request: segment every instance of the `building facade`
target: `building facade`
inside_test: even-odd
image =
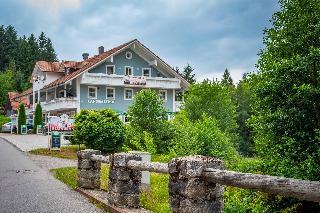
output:
[[[144,89],[150,89],[155,90],[163,101],[167,112],[174,112],[178,111],[181,104],[181,95],[189,86],[188,82],[183,78],[171,67],[136,39],[104,52],[104,47],[99,47],[98,55],[91,57],[86,53],[83,54],[83,61],[79,62],[71,61],[54,62],[38,61],[36,64],[32,74],[32,93],[28,93],[28,99],[31,106],[26,110],[30,113],[35,110],[36,103],[41,103],[44,113],[48,115],[54,115],[67,114],[72,115],[78,112],[82,109],[97,109],[110,108],[122,115],[126,112],[134,97],[138,92]]]

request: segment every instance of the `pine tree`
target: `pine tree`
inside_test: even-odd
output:
[[[193,74],[194,69],[189,65],[191,64],[187,64],[186,68],[185,66],[182,73],[183,74],[181,74],[183,78],[189,82],[190,84],[194,84],[196,82],[195,75],[196,74]]]
[[[26,125],[26,120],[27,118],[24,104],[20,104],[18,114],[18,133],[21,134],[21,125]]]
[[[42,108],[40,103],[39,102],[36,106],[35,112],[34,123],[33,133],[37,133],[37,131],[38,125],[42,125],[43,123],[42,112]]]
[[[227,68],[226,68],[223,75],[221,82],[223,86],[228,87],[234,87],[233,79],[232,78],[230,73]]]

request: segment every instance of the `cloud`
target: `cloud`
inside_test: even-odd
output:
[[[33,8],[38,9],[45,10],[42,12],[44,12],[48,15],[54,15],[58,14],[61,10],[66,9],[77,9],[79,8],[81,4],[81,0],[27,0],[25,1],[28,6]]]

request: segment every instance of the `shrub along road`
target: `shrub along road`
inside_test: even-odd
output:
[[[36,166],[24,153],[19,151],[11,145],[0,138],[0,200],[1,212],[83,212],[102,212],[98,209],[85,198],[67,187],[62,183],[58,181],[47,171]]]

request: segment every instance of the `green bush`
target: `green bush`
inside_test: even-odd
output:
[[[33,133],[37,133],[37,129],[38,125],[43,125],[42,110],[42,108],[39,102],[36,106],[35,112],[34,121]]]
[[[122,146],[124,142],[125,138],[125,127],[123,123],[118,116],[113,110],[109,109],[102,110],[81,110],[80,114],[76,115],[75,119],[72,143],[78,143],[84,144],[88,148],[96,149],[101,151],[104,153],[112,153],[118,151]]]
[[[171,139],[173,135],[173,131],[171,126],[167,120],[166,110],[163,105],[163,101],[159,99],[158,94],[154,91],[149,89],[147,90],[143,90],[136,94],[134,98],[133,103],[128,110],[129,126],[127,129],[127,140],[126,147],[137,150],[155,152],[160,153],[164,153],[168,151],[168,147]]]
[[[239,155],[232,143],[229,137],[225,133],[221,131],[216,120],[213,117],[203,116],[202,120],[194,121],[189,120],[185,112],[181,111],[176,117],[173,122],[174,125],[177,131],[177,135],[172,141],[171,152],[174,152],[177,156],[192,155],[196,155],[213,156],[225,160],[226,165],[233,164],[239,159]]]
[[[11,119],[8,117],[1,115],[0,116],[0,129],[2,125],[8,122],[10,122]]]
[[[18,117],[18,133],[21,134],[21,125],[26,125],[26,120],[27,118],[24,104],[20,104],[19,108]]]

